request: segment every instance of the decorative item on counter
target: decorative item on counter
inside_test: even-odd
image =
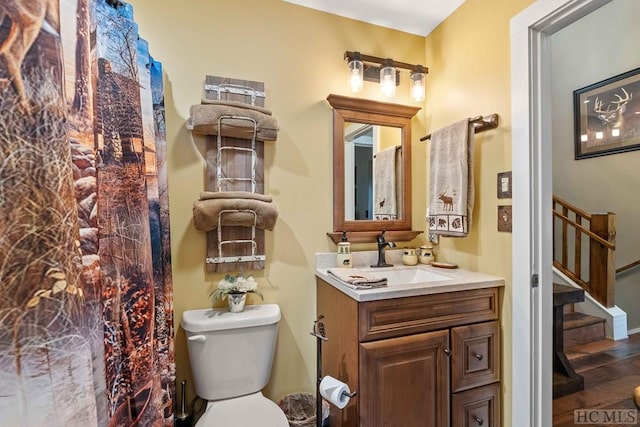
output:
[[[343,231],[341,242],[338,243],[337,264],[338,267],[352,267],[351,243],[347,241],[346,231]]]
[[[428,265],[435,261],[435,256],[432,245],[424,245],[419,248],[418,258],[419,256],[419,262],[422,264],[426,264]]]
[[[412,248],[406,248],[403,250],[402,261],[403,265],[413,266],[418,264],[418,256],[416,253],[416,249]]]
[[[451,269],[455,269],[459,267],[456,264],[443,262],[435,262],[435,261],[431,263],[431,266],[439,268]]]
[[[239,312],[243,311],[246,300],[246,293],[256,293],[262,300],[263,298],[262,294],[257,290],[257,283],[251,275],[246,276],[242,273],[238,273],[235,277],[228,274],[221,280],[219,282],[216,289],[210,295],[213,303],[217,302],[220,299],[227,299],[230,312]]]

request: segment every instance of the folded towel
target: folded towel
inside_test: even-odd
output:
[[[374,165],[374,179],[375,183],[374,190],[374,205],[373,207],[375,220],[395,220],[398,218],[397,205],[397,191],[396,162],[398,147],[394,146],[378,152],[375,156]]]
[[[327,274],[335,278],[345,285],[355,289],[370,289],[385,286],[387,285],[387,279],[385,278],[376,277],[359,270],[351,268],[334,268],[327,270]]]
[[[272,112],[266,108],[249,104],[240,101],[220,100],[214,100],[203,98],[201,100],[201,104],[220,105],[232,106],[235,107],[249,109],[260,112],[267,115],[272,115]]]
[[[271,202],[273,198],[269,195],[267,195],[256,193],[247,192],[239,191],[233,191],[213,192],[205,191],[200,193],[200,200],[217,199],[248,199],[257,200],[265,202]]]
[[[253,136],[253,123],[247,120],[235,119],[223,119],[220,130],[218,128],[218,119],[222,116],[229,116],[246,117],[255,120],[257,127],[257,132],[256,139],[262,141],[267,140],[272,141],[277,139],[278,127],[278,121],[272,116],[251,108],[244,108],[223,104],[197,104],[190,107],[190,116],[187,122],[187,128],[195,133],[207,135],[216,135],[220,132],[222,136],[232,137],[244,139],[251,139]]]
[[[194,201],[193,208],[194,224],[196,229],[203,231],[210,231],[218,228],[219,214],[224,210],[229,210],[233,212],[224,212],[220,218],[221,225],[230,226],[242,226],[251,227],[255,225],[256,228],[263,229],[272,230],[275,224],[278,214],[278,209],[275,204],[259,200],[246,199],[235,199],[216,198]]]
[[[461,237],[467,237],[470,228],[474,197],[473,167],[474,151],[474,136],[473,125],[468,118],[444,128],[434,131],[431,136],[430,159],[430,173],[427,218],[430,233],[446,236]]]

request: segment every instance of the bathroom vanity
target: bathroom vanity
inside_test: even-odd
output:
[[[412,268],[421,270],[428,282],[390,280],[387,287],[364,290],[355,290],[326,274],[327,269],[317,263],[317,313],[324,324],[327,339],[322,345],[322,374],[338,378],[358,393],[343,410],[331,407],[330,425],[367,427],[388,426],[500,426],[500,357],[499,288],[504,285],[503,279],[460,269],[444,270],[429,266],[397,267],[378,273],[396,277],[407,277],[396,273]]]

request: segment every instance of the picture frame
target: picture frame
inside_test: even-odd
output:
[[[626,152],[640,149],[640,67],[582,88],[573,92],[574,119],[575,160]]]

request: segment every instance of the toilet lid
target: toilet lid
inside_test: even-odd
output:
[[[261,392],[246,396],[219,401],[212,401],[208,402],[206,411],[197,423],[196,427],[288,427],[289,423],[284,413],[278,405],[263,396]]]

